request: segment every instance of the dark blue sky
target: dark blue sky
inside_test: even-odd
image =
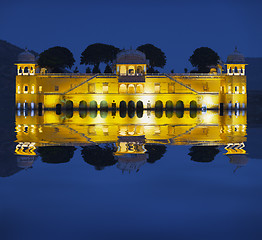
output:
[[[185,67],[191,68],[188,59],[196,48],[206,46],[214,49],[224,61],[227,55],[233,51],[235,46],[247,57],[262,57],[262,32],[261,28],[262,18],[262,1],[210,1],[172,1],[140,0],[124,1],[116,0],[108,1],[104,0],[96,1],[53,1],[49,0],[39,1],[26,0],[22,1],[5,1],[1,3],[0,26],[0,38],[22,47],[27,47],[38,52],[57,45],[69,48],[73,53],[78,66],[81,52],[90,44],[98,42],[112,44],[121,48],[136,48],[139,44],[151,43],[162,49],[167,55],[167,64],[164,71],[170,71],[173,67],[176,72],[182,72]]]

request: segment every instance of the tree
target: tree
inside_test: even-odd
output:
[[[66,68],[71,68],[73,65],[75,61],[75,58],[74,60],[73,55],[70,50],[67,49],[67,48],[56,46],[57,47],[53,47],[46,50],[39,55],[38,64],[41,67],[45,68],[50,69],[51,72],[64,72],[62,71]]]
[[[113,145],[109,144],[107,144],[103,146],[101,145],[95,145],[82,147],[81,154],[85,162],[86,162],[89,164],[94,166],[96,170],[102,170],[107,166],[111,166],[115,164],[116,164],[117,160],[115,159],[113,154],[114,150],[114,149]]]
[[[87,67],[86,69],[86,73],[91,73],[91,71],[90,67]]]
[[[146,144],[145,147],[147,151],[147,153],[149,156],[147,160],[148,163],[155,163],[156,161],[161,159],[164,155],[166,151],[166,147],[165,145],[161,145],[151,144],[152,145]]]
[[[149,61],[150,62],[149,64],[150,68],[155,69],[153,68],[158,67],[163,68],[166,64],[166,57],[164,53],[160,48],[158,48],[151,44],[145,44],[138,47],[137,46],[137,50],[141,51],[141,52],[145,53],[146,57]]]
[[[41,157],[42,161],[48,163],[64,163],[69,162],[71,158],[72,158],[76,149],[75,147],[71,146],[48,146],[46,147],[39,147],[37,151]]]
[[[213,161],[215,157],[219,152],[219,150],[217,146],[192,146],[188,155],[191,156],[191,160],[193,161],[200,162],[209,162]]]
[[[95,65],[92,71],[92,73],[101,73],[100,68],[99,70],[99,66]]]
[[[112,71],[111,67],[107,64],[105,68],[104,73],[112,73]]]
[[[184,68],[184,72],[187,73],[188,71],[188,69],[186,68]]]
[[[75,73],[79,73],[78,67],[77,66],[73,72]]]
[[[219,57],[217,53],[211,49],[207,47],[200,47],[195,50],[193,54],[189,59],[189,60],[193,67],[197,67],[198,68],[198,72],[206,73],[210,72],[209,71],[210,66],[215,65],[215,67],[218,63]]]
[[[119,51],[119,48],[117,48],[111,45],[98,43],[97,43],[89,45],[82,53],[81,56],[81,60],[80,64],[91,65],[95,66],[94,67],[94,68],[99,69],[99,66],[102,62],[107,64],[107,63],[111,62],[115,59],[116,55]]]

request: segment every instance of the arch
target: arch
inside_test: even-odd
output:
[[[79,109],[79,114],[80,118],[86,118],[87,114],[87,110],[85,109]]]
[[[119,106],[120,110],[120,111],[125,110],[126,110],[127,106],[125,101],[121,101]]]
[[[102,110],[100,110],[100,114],[101,118],[106,118],[108,114],[108,110],[104,109]]]
[[[66,109],[66,114],[65,112],[66,118],[72,118],[73,116],[73,109]]]
[[[61,115],[62,105],[60,104],[56,104],[56,113],[57,115]]]
[[[135,109],[135,105],[134,100],[133,102],[132,100],[128,102],[128,110],[130,110],[134,111]]]
[[[25,67],[24,70],[24,74],[28,74],[29,72],[29,71],[28,67]]]
[[[143,102],[139,100],[136,105],[136,109],[143,110]]]
[[[24,92],[24,93],[28,93],[29,92],[29,88],[27,84],[25,84],[23,88]]]
[[[143,75],[143,70],[142,66],[138,66],[137,69],[137,75]]]
[[[194,100],[193,99],[190,103],[190,109],[192,109],[196,110],[197,108],[197,102]]]
[[[163,108],[163,104],[161,100],[157,100],[159,101],[156,101],[155,105],[155,109],[162,110]]]
[[[19,71],[18,72],[20,76],[23,72],[22,68],[20,66],[19,68]]]
[[[34,83],[31,87],[31,94],[34,94],[35,92],[35,87]]]
[[[166,112],[166,117],[168,118],[172,118],[173,114],[173,109],[167,109]]]
[[[17,93],[20,94],[21,93],[21,89],[20,85],[17,85]]]
[[[126,84],[121,84],[119,87],[119,93],[123,93],[121,94],[126,93],[127,93],[127,88]]]
[[[131,76],[135,75],[135,67],[133,65],[129,65],[131,66],[128,66],[128,75],[132,75]]]
[[[163,109],[155,109],[155,114],[156,118],[161,118],[163,115]]]
[[[184,112],[184,110],[182,109],[178,109],[177,111],[176,109],[176,114],[177,118],[183,118]]]
[[[89,105],[90,109],[97,110],[97,102],[93,100],[90,102],[90,107]]]
[[[126,116],[126,108],[121,109],[120,107],[120,116],[121,118],[125,118]]]
[[[79,105],[79,109],[84,110],[88,109],[87,108],[87,102],[83,100],[81,101],[80,101]]]
[[[197,114],[197,110],[195,109],[190,109],[190,118],[196,118]]]
[[[73,102],[71,100],[67,100],[65,106],[66,110],[71,109],[73,109]]]
[[[90,117],[92,118],[96,118],[97,116],[97,109],[93,109],[91,110],[90,111]]]
[[[176,107],[176,109],[183,110],[184,109],[184,105],[183,101],[179,100],[180,101],[177,101],[175,109]]]
[[[128,109],[128,116],[129,118],[133,118],[135,115],[135,111],[133,110]]]
[[[108,103],[104,100],[100,102],[100,109],[105,110],[109,109],[108,108]]]
[[[236,74],[238,74],[238,69],[235,65],[234,72]]]
[[[142,101],[138,101],[136,105],[136,110],[137,116],[138,118],[142,118],[143,116],[143,102]]]
[[[166,102],[166,110],[170,110],[173,109],[173,102],[170,100]]]
[[[128,87],[128,94],[135,94],[135,86],[133,84],[129,84]]]
[[[138,84],[136,88],[136,93],[143,93],[144,91],[144,86],[142,84]]]
[[[120,76],[124,76],[127,75],[126,68],[126,66],[122,65],[120,67]]]

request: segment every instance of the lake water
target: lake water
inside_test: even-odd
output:
[[[218,112],[159,112],[145,111],[141,113],[97,112],[66,112],[58,113],[47,111],[43,113],[31,112],[17,112],[14,122],[6,121],[4,117],[1,121],[0,176],[0,239],[138,239],[262,239],[262,181],[261,126],[248,124],[246,112],[225,112],[222,117]]]

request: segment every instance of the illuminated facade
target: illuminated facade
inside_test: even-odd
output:
[[[16,87],[16,105],[18,109],[61,109],[65,108],[70,109],[106,109],[137,108],[150,109],[154,108],[165,109],[188,109],[192,108],[205,109],[245,109],[247,106],[247,101],[245,67],[246,66],[244,57],[237,50],[232,54],[228,56],[227,67],[226,73],[222,73],[221,68],[216,70],[212,68],[210,74],[175,74],[147,74],[148,61],[143,53],[136,50],[127,50],[119,53],[114,64],[114,74],[109,74],[47,73],[45,69],[39,69],[36,64],[35,57],[27,51],[19,55],[17,66]]]

